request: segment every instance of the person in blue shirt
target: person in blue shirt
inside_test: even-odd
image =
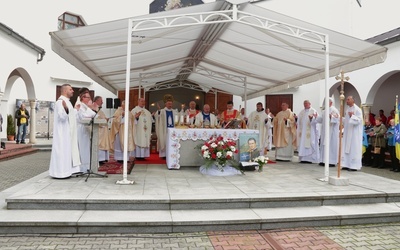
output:
[[[388,140],[388,149],[390,154],[391,162],[391,169],[389,170],[396,172],[400,172],[399,164],[399,160],[396,158],[395,145],[396,144],[395,139],[395,123],[394,119],[391,119],[389,122],[389,126],[387,132],[386,131],[386,136]]]

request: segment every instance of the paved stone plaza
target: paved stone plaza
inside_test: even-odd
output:
[[[222,249],[273,249],[277,250],[282,249],[338,249],[345,249],[349,250],[362,249],[400,249],[400,223],[395,224],[318,228],[303,228],[288,230],[267,230],[256,231],[202,232],[196,233],[151,235],[147,234],[115,234],[109,235],[105,234],[79,235],[0,235],[0,249],[88,249]]]
[[[320,227],[274,230],[227,231],[165,234],[55,234],[0,235],[0,249],[400,249],[400,223],[387,224],[362,225],[333,227]],[[47,171],[51,152],[46,151],[0,162],[0,189],[4,190],[39,174]],[[381,170],[387,173],[389,170]],[[397,178],[396,174],[391,175]]]

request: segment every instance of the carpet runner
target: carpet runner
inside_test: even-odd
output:
[[[160,158],[158,153],[154,154],[150,154],[150,158],[138,159],[135,160],[135,164],[166,164],[166,160],[162,158]]]
[[[108,174],[122,174],[123,172],[123,163],[120,163],[116,161],[111,161],[102,165],[98,168],[98,172],[105,172]],[[127,173],[130,174],[133,168],[134,164],[130,164],[128,161],[127,169]]]
[[[98,172],[105,172],[108,174],[122,174],[123,172],[123,163],[118,162],[114,159],[113,155],[110,155],[110,160],[99,167]],[[150,158],[140,159],[136,159],[133,164],[128,163],[127,169],[127,173],[130,174],[135,164],[166,164],[166,160],[159,157],[158,153],[156,154],[150,154]]]
[[[123,163],[122,163],[115,161],[115,160],[112,154],[110,154],[109,161],[103,164],[98,168],[98,172],[105,172],[108,174],[122,174],[123,172]],[[135,162],[132,163],[128,162],[127,165],[127,173],[130,174],[135,164]]]

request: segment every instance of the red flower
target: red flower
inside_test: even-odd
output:
[[[217,158],[215,153],[212,153],[211,156],[212,159],[216,159]]]

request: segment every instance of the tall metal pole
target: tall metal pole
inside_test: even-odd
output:
[[[130,79],[131,61],[131,57],[132,35],[132,22],[130,18],[128,21],[128,28],[127,49],[127,53],[126,72],[125,95],[125,111],[121,111],[126,113],[124,120],[125,118],[124,135],[124,139],[123,160],[124,158],[123,165],[123,180],[120,180],[115,183],[124,185],[129,184],[133,184],[134,182],[127,179],[127,162],[129,158],[127,151],[128,151],[128,136],[129,118],[128,114],[129,110],[129,93]]]
[[[325,132],[324,139],[325,143],[324,150],[324,160],[325,164],[324,169],[324,181],[328,181],[329,179],[329,161],[330,143],[328,143],[330,139],[329,138],[330,131],[329,120],[329,116],[327,111],[329,106],[329,83],[328,85],[329,77],[329,71],[330,67],[329,62],[329,56],[330,50],[329,41],[329,37],[327,34],[325,37],[325,102],[324,106],[325,106],[324,122]]]
[[[338,160],[337,177],[340,178],[341,168],[342,146],[342,141],[343,135],[342,130],[343,126],[344,106],[344,98],[345,100],[344,91],[344,83],[345,79],[347,81],[351,78],[347,77],[344,77],[344,73],[342,69],[340,77],[339,76],[335,77],[336,80],[340,80],[341,81],[340,100],[340,113],[339,132],[339,149]]]

